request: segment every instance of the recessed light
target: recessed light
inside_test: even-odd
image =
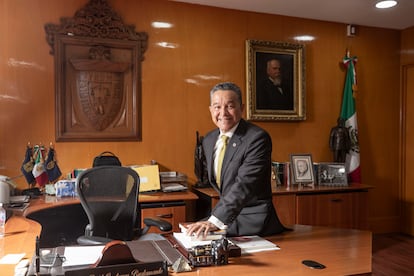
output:
[[[151,25],[155,28],[172,28],[173,25],[171,23],[165,22],[152,22]]]
[[[386,1],[381,1],[377,2],[375,6],[377,7],[375,8],[384,9],[393,7],[397,5],[397,1],[393,0],[384,0]]]
[[[298,41],[312,41],[316,38],[314,36],[308,35],[301,35],[299,36],[295,36],[294,39]]]

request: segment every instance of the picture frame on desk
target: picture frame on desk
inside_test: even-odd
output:
[[[290,163],[288,162],[284,162],[272,161],[272,184],[277,187],[278,186],[290,186]]]
[[[290,155],[290,159],[292,174],[292,179],[294,184],[314,184],[314,177],[313,168],[312,155],[310,154],[292,154]]]
[[[348,186],[348,182],[346,170],[345,165],[344,163],[330,163],[326,162],[324,163],[319,163],[318,170],[318,185],[323,186]]]

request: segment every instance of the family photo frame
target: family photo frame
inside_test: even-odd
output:
[[[247,84],[246,89],[247,93],[246,97],[247,105],[247,119],[254,121],[263,121],[292,120],[297,121],[306,120],[305,68],[305,49],[304,45],[284,42],[279,42],[255,40],[247,40],[246,43],[246,75]]]
[[[291,154],[290,157],[290,161],[292,173],[292,179],[294,184],[314,184],[314,180],[313,165],[312,158],[311,154]]]
[[[345,165],[344,163],[319,163],[318,168],[318,185],[323,186],[347,186],[348,184],[348,178],[346,170]]]

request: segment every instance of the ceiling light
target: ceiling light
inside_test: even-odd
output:
[[[166,42],[157,42],[159,43],[155,43],[159,46],[165,48],[169,48],[173,49],[178,48],[178,44]]]
[[[384,0],[386,1],[381,1],[377,2],[375,6],[376,6],[376,8],[384,9],[393,7],[397,5],[397,1],[393,0]]]
[[[295,36],[294,39],[298,41],[312,41],[316,38],[314,36],[308,35],[301,35],[299,36]]]
[[[165,22],[152,22],[151,25],[155,28],[172,28],[173,25],[171,23]]]

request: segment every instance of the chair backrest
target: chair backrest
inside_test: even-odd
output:
[[[134,229],[140,229],[141,223],[140,212],[136,209],[138,208],[139,178],[138,174],[132,168],[117,166],[102,166],[89,169],[81,173],[78,177],[76,184],[81,203],[88,217],[89,221],[90,236],[95,236],[121,240],[132,240],[134,236]]]

